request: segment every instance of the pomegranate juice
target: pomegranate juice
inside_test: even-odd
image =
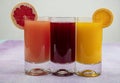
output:
[[[59,63],[61,64],[74,62],[75,60],[75,22],[51,22],[51,61],[55,63]]]

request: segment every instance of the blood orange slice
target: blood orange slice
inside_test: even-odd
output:
[[[107,27],[111,25],[113,20],[113,15],[111,11],[105,8],[102,8],[98,9],[94,12],[93,17],[93,22],[101,22],[103,26],[103,28]]]
[[[13,22],[18,28],[23,29],[24,29],[24,21],[25,19],[36,20],[38,16],[37,17],[37,13],[35,9],[31,4],[24,2],[17,4],[13,9],[11,13],[11,17]]]

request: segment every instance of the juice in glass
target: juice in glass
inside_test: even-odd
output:
[[[24,37],[25,43],[25,69],[26,74],[33,75],[41,75],[49,73],[47,71],[46,65],[47,66],[49,58],[50,50],[50,23],[48,18],[44,17],[40,17],[39,20],[35,21],[27,20],[25,22]]]
[[[77,48],[76,53],[76,74],[78,75],[92,77],[100,75],[101,71],[101,65],[102,49],[102,27],[101,23],[96,23],[91,21],[90,18],[78,18],[77,22],[76,23],[77,31],[76,40],[77,38],[76,45],[76,50]]]
[[[50,65],[52,65],[51,70],[53,73],[53,75],[62,76],[68,76],[73,74],[74,69],[75,53],[75,19],[71,17],[53,17],[55,18],[51,18],[51,60],[52,64]]]

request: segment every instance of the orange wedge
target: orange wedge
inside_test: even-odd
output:
[[[113,21],[113,15],[111,11],[105,8],[99,8],[101,9],[97,9],[94,13],[92,17],[94,23],[95,22],[101,22],[103,26],[103,28],[107,27],[111,25]]]

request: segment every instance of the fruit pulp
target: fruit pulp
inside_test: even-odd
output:
[[[102,25],[99,23],[82,22],[78,22],[76,23],[77,29],[77,41],[76,48],[77,46],[76,50],[77,48],[76,52],[77,50],[76,55],[77,55],[76,57],[76,61],[84,64],[95,64],[100,62],[101,60],[102,51],[101,53],[102,49]]]
[[[32,21],[26,20],[25,23],[24,37],[25,41],[25,60],[28,62],[32,62],[36,63],[48,61],[49,60],[50,42],[50,22],[48,21]]]
[[[101,22],[102,23],[102,27],[105,28],[111,25],[113,20],[113,15],[111,11],[105,8],[99,8],[101,9],[97,9],[94,13],[92,19],[93,17],[93,22]]]
[[[11,14],[11,18],[13,22],[18,28],[23,29],[24,29],[24,21],[25,19],[36,20],[38,16],[37,17],[37,13],[35,9],[31,4],[24,2],[17,4],[12,10]]]
[[[67,63],[74,62],[75,60],[75,23],[73,22],[68,23],[70,22],[51,22],[51,61],[57,63]]]

